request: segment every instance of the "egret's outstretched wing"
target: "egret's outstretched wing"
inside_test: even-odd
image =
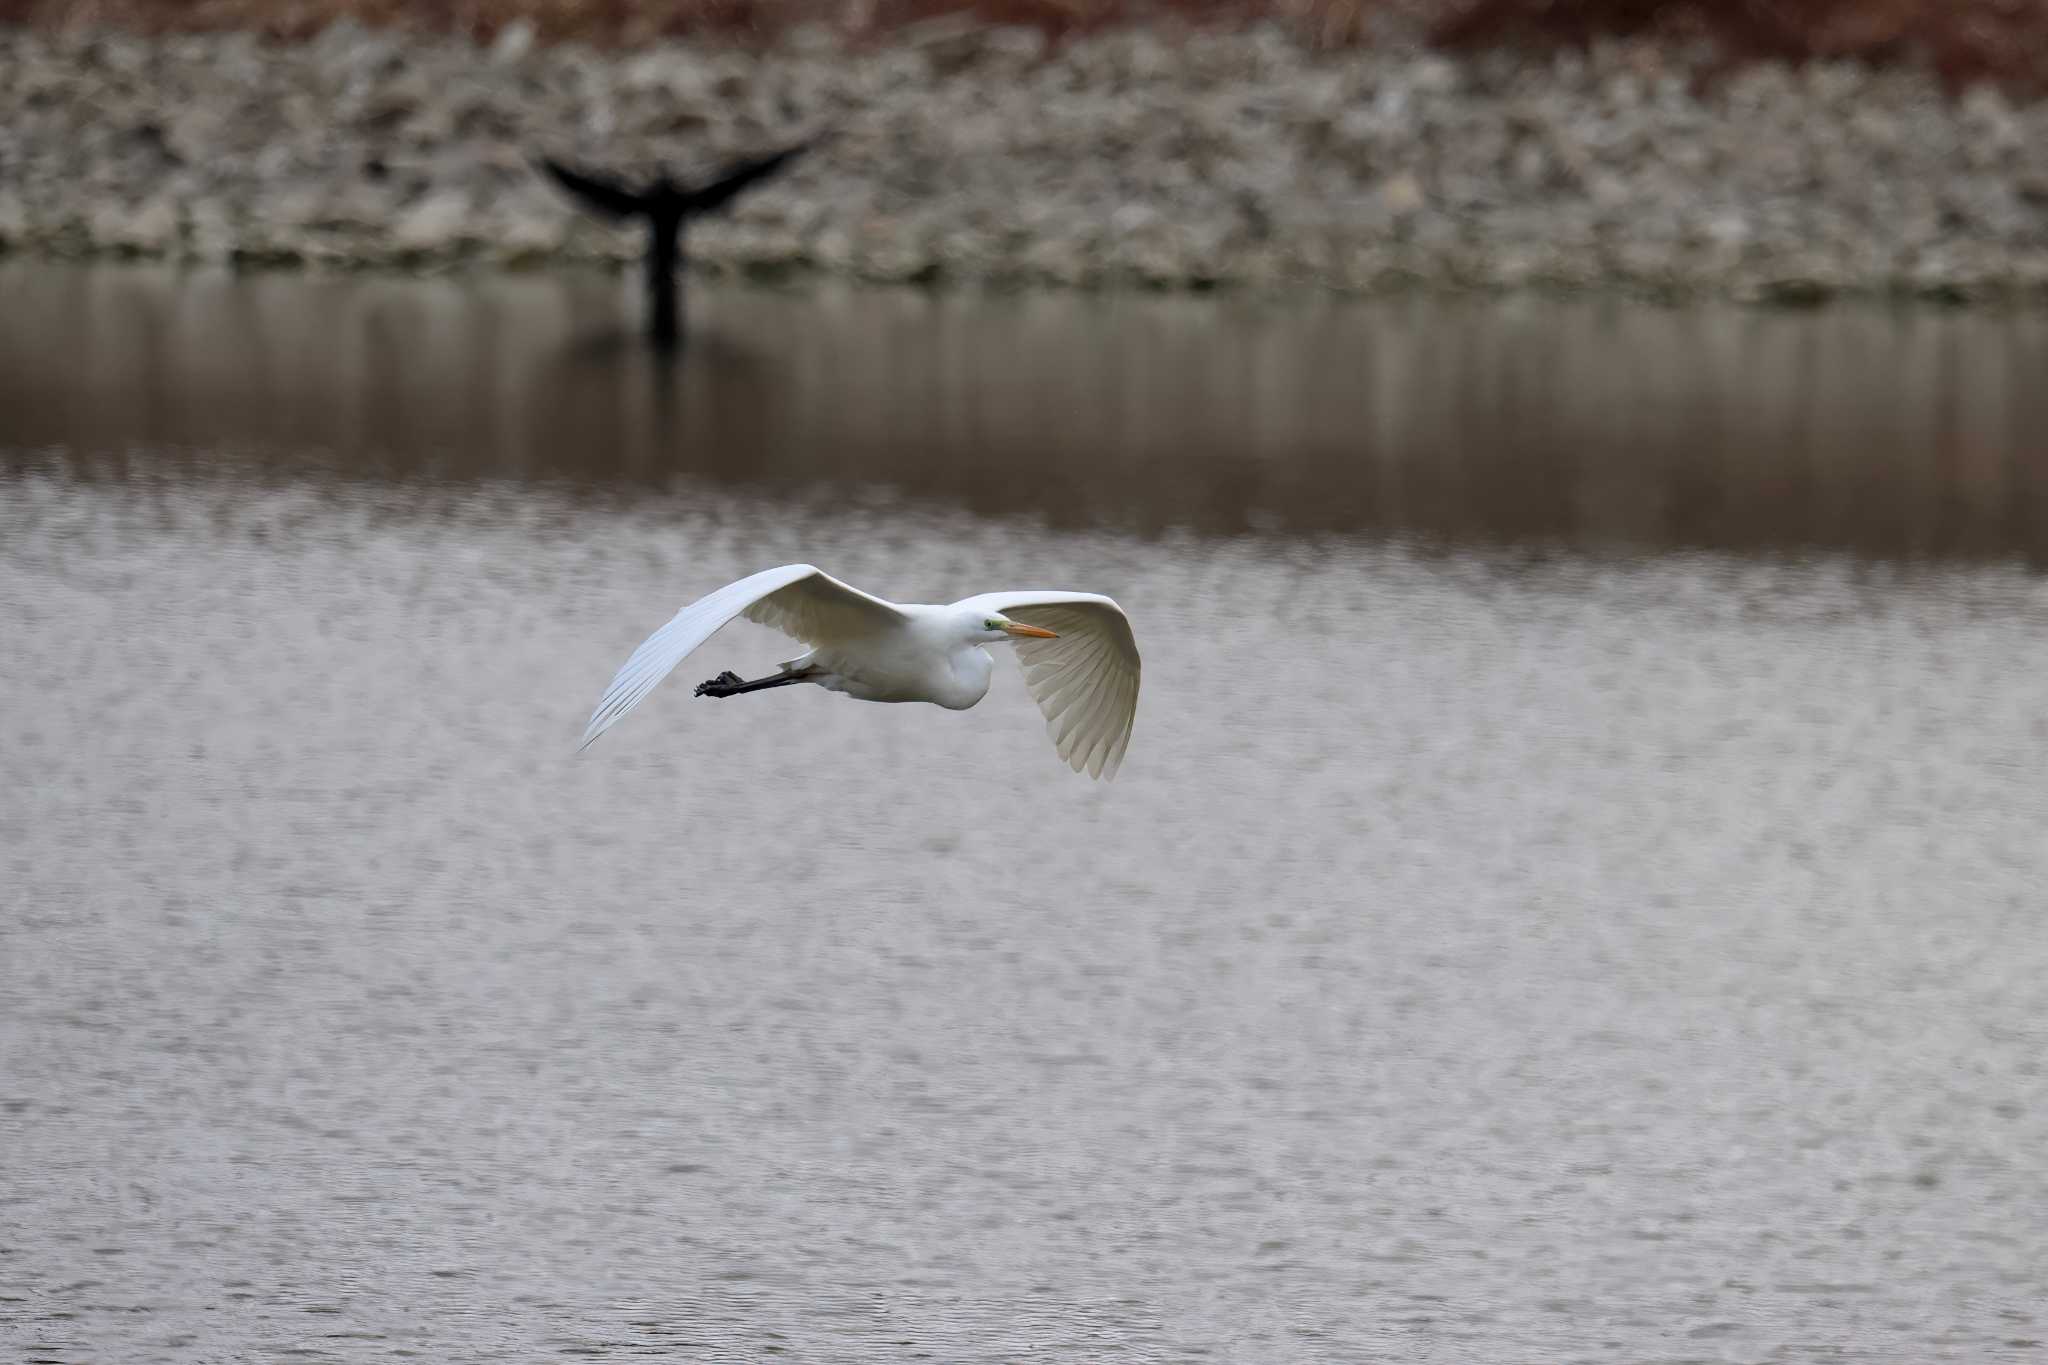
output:
[[[1085,771],[1092,777],[1114,776],[1123,758],[1133,726],[1142,666],[1128,618],[1111,598],[1093,594],[1051,591],[1017,591],[985,594],[965,600],[958,605],[999,613],[1014,620],[1056,631],[1058,639],[1019,637],[1015,644],[1028,688],[1046,718],[1057,752],[1076,772]]]
[[[592,716],[579,748],[585,747],[617,721],[711,635],[739,615],[813,646],[899,625],[907,618],[897,606],[848,586],[809,564],[793,564],[766,570],[722,587],[683,608],[672,620],[642,643],[618,671]]]

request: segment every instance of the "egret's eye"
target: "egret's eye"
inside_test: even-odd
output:
[[[985,629],[992,631],[1001,629],[1000,623],[994,619],[989,619],[985,624]]]

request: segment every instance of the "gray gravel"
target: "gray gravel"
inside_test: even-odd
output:
[[[1179,285],[1304,282],[1360,291],[1414,283],[1487,287],[1602,284],[1797,299],[1843,290],[1990,297],[2048,289],[2048,104],[2017,105],[1987,89],[1950,100],[1919,74],[1762,66],[1705,87],[1673,52],[1619,45],[1584,56],[1447,58],[1405,49],[1312,53],[1273,30],[1168,41],[1145,33],[1109,36],[1050,51],[1028,31],[932,27],[875,50],[850,51],[822,32],[798,32],[768,53],[669,44],[620,53],[538,44],[516,27],[487,48],[338,26],[310,43],[270,47],[247,35],[141,37],[0,30],[0,245],[44,254],[131,253],[201,260],[424,267],[630,258],[639,238],[580,218],[530,167],[532,153],[688,174],[829,126],[838,139],[691,239],[700,266],[764,273],[810,268],[880,279]]]

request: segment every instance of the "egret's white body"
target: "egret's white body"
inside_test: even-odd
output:
[[[777,629],[810,648],[770,677],[747,683],[728,673],[699,686],[696,694],[720,697],[806,681],[869,702],[929,702],[955,711],[971,708],[987,694],[995,666],[985,644],[1015,640],[1028,688],[1045,715],[1058,755],[1073,768],[1095,777],[1114,776],[1129,743],[1140,680],[1140,659],[1128,620],[1113,599],[1095,594],[1054,591],[995,592],[944,605],[895,604],[859,591],[805,563],[764,570],[697,599],[641,644],[618,672],[592,716],[582,742],[586,746],[616,722],[717,630],[738,616]]]

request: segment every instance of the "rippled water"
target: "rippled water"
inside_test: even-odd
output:
[[[364,355],[339,308],[329,409],[310,357],[280,358],[249,400],[208,407],[182,378],[248,341],[156,353],[178,378],[141,417],[1,327],[10,379],[47,379],[0,429],[0,1341],[11,1358],[88,1361],[662,1358],[691,1360],[1886,1361],[2040,1359],[2048,1229],[2048,583],[2023,568],[2036,524],[2023,503],[1934,501],[1925,553],[1850,558],[1827,547],[1890,544],[1886,522],[1785,512],[1767,558],[1696,548],[1628,521],[1538,527],[1539,559],[1487,509],[1313,533],[1321,468],[1288,444],[1111,468],[1049,455],[1077,486],[1131,495],[1103,525],[1066,525],[1008,479],[874,441],[830,465],[828,391],[874,397],[874,433],[928,430],[929,412],[788,360],[735,467],[688,442],[652,481],[610,464],[638,426],[590,423],[587,472],[531,376],[491,370],[476,397],[394,410],[416,368],[352,407],[345,378]],[[777,658],[778,637],[738,625],[586,755],[572,755],[586,713],[623,654],[683,599],[752,568],[801,556],[902,599],[1046,581],[1113,591],[1137,621],[1146,688],[1123,776],[1093,785],[1060,766],[1013,668],[976,711],[865,706],[806,688],[704,703],[676,683]],[[1741,472],[1659,456],[1737,507]],[[592,365],[633,409],[638,362],[624,349]],[[1637,506],[1590,467],[1571,505]],[[501,424],[427,434],[470,401]],[[1328,510],[1380,505],[1330,473]],[[1906,507],[1875,467],[1859,508]],[[1275,529],[1223,536],[1229,506]],[[1234,505],[1202,478],[1248,472]],[[1957,397],[1953,423],[1998,424]]]

